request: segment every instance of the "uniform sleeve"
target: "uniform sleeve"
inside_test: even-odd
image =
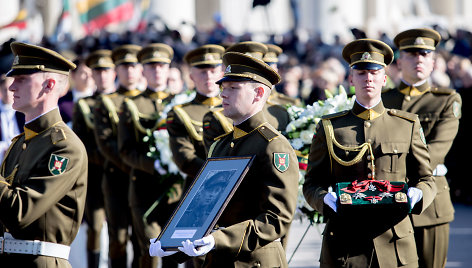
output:
[[[19,176],[20,183],[14,182],[12,186],[9,186],[5,183],[0,183],[0,221],[9,229],[11,233],[15,233],[31,224],[43,216],[55,206],[60,206],[63,213],[71,213],[83,210],[84,205],[87,180],[87,157],[85,149],[78,139],[74,140],[67,139],[56,143],[57,144],[41,145],[50,149],[45,152],[38,152],[39,157],[35,163],[30,163],[26,166],[31,166],[30,170],[23,170],[19,169],[16,176]],[[62,174],[56,175],[52,175],[48,168],[51,154],[53,154],[69,159],[65,170]],[[1,181],[5,180],[2,176]],[[61,201],[61,205],[57,203]]]
[[[95,136],[96,142],[101,153],[109,160],[115,165],[119,167],[123,165],[119,155],[117,141],[116,137],[117,131],[117,126],[113,126],[106,107],[101,98],[97,103],[93,112],[95,120]]]
[[[196,149],[183,123],[176,114],[173,110],[168,113],[167,120],[167,128],[169,135],[169,142],[170,148],[172,152],[174,161],[181,171],[185,173],[191,177],[195,177],[198,172],[203,164],[205,160],[199,157],[196,153]]]
[[[216,137],[218,137],[221,135],[225,134],[225,132],[219,121],[217,120],[213,114],[214,113],[210,111],[205,114],[203,120],[203,140],[205,148],[206,156],[211,146],[214,142]]]
[[[118,149],[123,160],[126,164],[132,167],[146,172],[150,174],[154,174],[154,160],[146,155],[147,152],[142,151],[139,149],[143,148],[143,142],[136,129],[133,122],[131,113],[125,104],[125,102],[123,102],[121,110],[122,111],[119,117],[120,118],[118,126]]]
[[[327,147],[325,133],[320,120],[317,126],[316,134],[312,140],[309,157],[307,171],[303,188],[303,193],[308,204],[317,211],[325,215],[329,211],[324,211],[330,207],[324,205],[323,197],[328,193],[328,188],[330,185],[331,172],[328,168],[331,166],[329,153]]]
[[[428,149],[426,146],[423,135],[419,119],[417,117],[413,127],[411,146],[407,159],[407,176],[409,180],[408,183],[409,186],[419,188],[423,193],[423,198],[417,203],[412,211],[415,214],[419,214],[425,210],[431,204],[435,197],[437,191],[436,186],[433,180]]]
[[[453,141],[457,134],[459,126],[460,112],[462,101],[460,95],[454,92],[448,100],[447,104],[441,113],[439,119],[433,127],[430,133],[426,137],[431,159],[431,168],[434,170],[438,164],[443,164],[444,160],[452,145]]]
[[[296,155],[290,145],[286,142],[276,139],[270,143],[265,152],[265,156],[261,155],[256,155],[261,158],[253,164],[252,169],[257,169],[261,168],[266,171],[259,179],[264,180],[260,195],[256,200],[254,206],[259,206],[260,214],[251,219],[229,226],[214,233],[216,254],[219,252],[235,257],[242,253],[250,253],[257,249],[286,235],[292,221],[296,206],[298,190],[298,167]],[[289,168],[284,172],[279,171],[274,164],[274,153],[278,152],[283,153],[288,153],[290,161]],[[265,163],[263,166],[257,166],[261,163]]]

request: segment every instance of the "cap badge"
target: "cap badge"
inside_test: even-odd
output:
[[[361,60],[372,60],[372,57],[370,53],[368,52],[364,52],[361,57]]]
[[[105,64],[106,63],[106,59],[104,58],[99,58],[98,62],[96,63],[99,65]]]
[[[19,63],[19,57],[20,56],[16,55],[13,62],[13,65],[18,65]]]
[[[414,42],[414,45],[425,45],[425,42],[423,38],[421,37],[417,37]]]
[[[232,66],[228,65],[225,70],[225,73],[231,73],[231,67]]]
[[[131,53],[127,53],[127,55],[126,53],[124,59],[128,60],[129,59],[133,59],[134,57]]]
[[[205,54],[204,59],[207,61],[215,60],[215,59],[214,55],[210,54]]]
[[[159,51],[155,51],[152,56],[152,57],[157,58],[164,57]]]

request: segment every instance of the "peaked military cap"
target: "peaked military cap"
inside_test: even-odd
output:
[[[237,52],[252,56],[253,57],[262,60],[265,54],[269,51],[267,46],[264,44],[259,42],[251,41],[247,41],[243,42],[237,43],[227,48],[225,52]]]
[[[422,51],[431,52],[429,51],[434,51],[436,47],[441,40],[440,34],[436,31],[432,29],[422,28],[417,29],[412,29],[404,31],[400,33],[394,38],[394,42],[396,46],[397,46],[399,50]]]
[[[266,44],[268,51],[264,56],[263,58],[264,62],[269,63],[277,63],[278,61],[278,56],[284,51],[279,46],[272,44]]]
[[[95,51],[88,55],[88,56],[85,61],[85,63],[88,67],[92,69],[107,68],[111,68],[115,67],[115,65],[111,57],[112,53],[111,50],[104,49],[100,49]]]
[[[195,49],[188,52],[184,57],[184,61],[188,64],[193,67],[197,67],[214,66],[222,64],[222,56],[224,52],[224,48],[222,46],[210,44],[207,44]]]
[[[391,48],[386,44],[378,40],[370,39],[358,39],[347,44],[344,48],[342,52],[343,57],[349,64],[349,66],[355,69],[381,69],[385,67],[392,62],[393,58],[393,52]]]
[[[280,82],[281,79],[278,73],[273,70],[270,66],[261,60],[245,54],[237,52],[226,52],[223,57],[223,63],[227,66],[224,74],[223,78],[216,82],[218,84],[228,81],[254,81],[259,82],[266,85],[270,88]]]
[[[116,48],[112,51],[112,58],[115,65],[125,64],[130,63],[138,63],[137,54],[141,49],[141,47],[137,45],[131,44],[125,44],[127,45],[123,45]]]
[[[154,44],[150,44],[139,51],[137,55],[138,59],[141,64],[154,63],[170,63],[173,58],[174,52],[172,48],[172,47],[162,43],[152,43]]]
[[[12,42],[10,46],[14,56],[14,60],[11,69],[7,74],[7,76],[12,76],[24,74],[31,74],[37,72],[53,72],[68,75],[69,71],[76,68],[75,64],[58,53],[52,50],[42,47],[21,42]]]

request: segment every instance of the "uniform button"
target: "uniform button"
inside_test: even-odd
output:
[[[27,146],[25,142],[24,144],[23,142],[22,149],[25,150]]]
[[[199,132],[203,132],[203,128],[199,128]]]
[[[395,115],[396,114],[396,110],[391,110],[391,113]]]
[[[367,143],[372,143],[372,140],[371,139],[367,139]]]
[[[260,128],[263,130],[266,128],[263,126]]]
[[[365,127],[369,128],[371,125],[371,123],[369,122],[365,122]]]
[[[368,173],[367,176],[368,178],[372,178],[372,173]]]
[[[396,154],[399,152],[397,151],[399,150],[395,149],[392,151]]]
[[[412,100],[411,99],[411,97],[409,96],[405,96],[405,100],[408,101]]]
[[[335,234],[332,232],[330,232],[329,235],[332,236]]]
[[[158,104],[162,103],[162,101],[163,100],[159,99],[157,101]]]
[[[367,155],[367,160],[371,161],[369,160],[371,160],[371,156],[369,155]]]
[[[232,148],[234,147],[234,143],[232,141],[230,144],[231,149]]]
[[[132,179],[134,181],[136,181],[136,176],[133,176]]]

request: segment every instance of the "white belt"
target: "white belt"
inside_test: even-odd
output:
[[[23,240],[15,239],[8,233],[3,234],[6,237],[0,237],[0,254],[7,253],[23,254],[34,255],[38,255],[68,259],[70,251],[70,246],[60,244],[56,243],[47,242],[36,240]]]
[[[448,171],[447,167],[443,164],[438,164],[434,170],[433,171],[433,175],[436,176],[444,176],[446,175]]]

